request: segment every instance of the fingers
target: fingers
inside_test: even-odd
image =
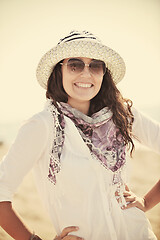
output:
[[[54,240],[63,240],[61,239],[66,240],[84,240],[83,238],[73,235],[68,235],[69,233],[79,230],[79,227],[75,226],[70,226],[65,228],[64,228],[61,233],[60,236],[56,236]]]
[[[132,192],[125,191],[124,193],[123,191],[123,196],[126,197],[128,197],[132,195]],[[118,198],[120,196],[119,192],[116,191],[115,194],[116,197]]]
[[[135,200],[135,196],[133,196],[131,192],[126,192],[126,190],[123,194],[123,198],[124,197],[126,202],[134,201]],[[122,203],[122,197],[121,199],[122,196],[117,192],[116,191],[115,195],[118,202],[118,203]]]
[[[115,195],[118,202],[121,206],[122,209],[126,209],[134,207],[136,207],[144,211],[145,211],[145,206],[144,199],[138,197],[132,192],[130,190],[126,184],[125,186],[125,191],[123,192],[123,196],[120,195],[119,192],[116,192]],[[123,198],[124,196],[125,203],[123,202]]]
[[[68,235],[63,238],[59,236],[57,236],[53,239],[56,240],[85,240],[83,238],[73,235]]]
[[[125,190],[123,194],[125,196],[123,197],[128,196],[129,196],[133,194],[130,190],[128,186],[128,185],[125,184],[125,188],[126,192]]]
[[[127,187],[129,186],[125,184],[125,189],[126,191],[130,191],[129,187]]]
[[[52,240],[60,240],[60,237],[56,235],[56,237]]]
[[[122,209],[127,209],[132,207],[136,207],[143,211],[145,211],[145,200],[143,198],[139,197],[134,197],[136,198],[132,201],[129,201],[126,206],[123,206]]]
[[[133,202],[137,199],[136,198],[135,196],[128,196],[130,197],[125,197],[125,201],[128,202]]]
[[[126,209],[134,207],[136,207],[142,210],[142,211],[146,211],[145,201],[144,198],[138,197],[132,192],[130,190],[128,186],[126,184],[125,187],[125,191],[123,192],[123,196],[118,193],[120,192],[116,191],[115,194],[115,196],[122,209]],[[125,204],[123,200],[123,198],[125,200]]]
[[[127,209],[132,207],[136,207],[136,201],[134,201],[129,203],[125,206],[120,207],[123,209]]]
[[[63,240],[83,240],[85,239],[77,236],[71,235],[69,235],[65,237],[64,236]]]
[[[129,192],[125,191],[124,193],[123,191],[123,196],[126,197],[131,195],[131,192]],[[120,193],[116,191],[115,194],[116,197],[119,197],[120,195]]]
[[[123,195],[124,197],[131,196],[132,193],[129,191],[130,192],[126,191],[122,193],[124,194]]]
[[[127,191],[126,193],[126,190],[123,194],[124,197],[126,202],[128,203],[126,204],[129,204],[135,201],[136,201],[136,195],[130,191],[129,192]]]
[[[60,236],[62,238],[63,238],[69,234],[71,232],[79,230],[79,227],[75,226],[71,226],[64,228]]]
[[[115,193],[115,196],[119,196],[119,192],[117,190]]]

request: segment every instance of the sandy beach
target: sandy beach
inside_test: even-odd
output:
[[[13,205],[23,220],[25,224],[29,227],[29,229],[33,230],[45,240],[52,240],[55,234],[54,229],[47,214],[46,213],[36,190],[31,171],[24,179],[15,196]],[[159,178],[160,164],[160,157],[159,155],[148,150],[140,147],[136,151],[131,161],[132,167],[131,179],[130,184],[131,189],[138,195],[141,196],[149,190],[153,184],[157,182]],[[160,240],[160,204],[155,207],[146,213],[146,214],[150,221],[154,232],[159,240]],[[0,240],[10,240],[13,238],[9,237],[0,227]],[[4,143],[0,147],[0,161],[3,155],[7,152],[8,148]]]

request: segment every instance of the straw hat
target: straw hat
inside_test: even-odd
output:
[[[84,57],[101,60],[105,62],[107,68],[109,69],[113,79],[116,84],[121,81],[124,76],[125,72],[125,64],[122,58],[117,52],[110,48],[102,44],[100,40],[95,36],[93,34],[86,31],[78,32],[80,31],[72,31],[69,35],[60,40],[58,44],[46,53],[41,59],[38,65],[36,74],[38,82],[43,88],[47,89],[47,82],[56,64],[60,61],[66,58],[77,57]]]

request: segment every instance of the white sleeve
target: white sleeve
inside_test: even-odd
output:
[[[133,135],[135,135],[142,144],[148,147],[154,151],[160,154],[160,123],[155,121],[152,119],[151,119],[140,112],[133,108],[132,111],[134,116],[133,131]]]
[[[43,152],[45,148],[47,141],[48,134],[46,125],[42,118],[37,114],[25,123],[20,129],[14,143],[13,144],[7,154],[0,163],[0,201],[12,201],[12,198],[18,187],[22,181],[24,177],[38,160]]]

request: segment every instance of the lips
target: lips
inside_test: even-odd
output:
[[[78,83],[74,83],[74,85],[80,88],[90,88],[94,85],[93,84],[89,83],[82,83],[76,82]]]

